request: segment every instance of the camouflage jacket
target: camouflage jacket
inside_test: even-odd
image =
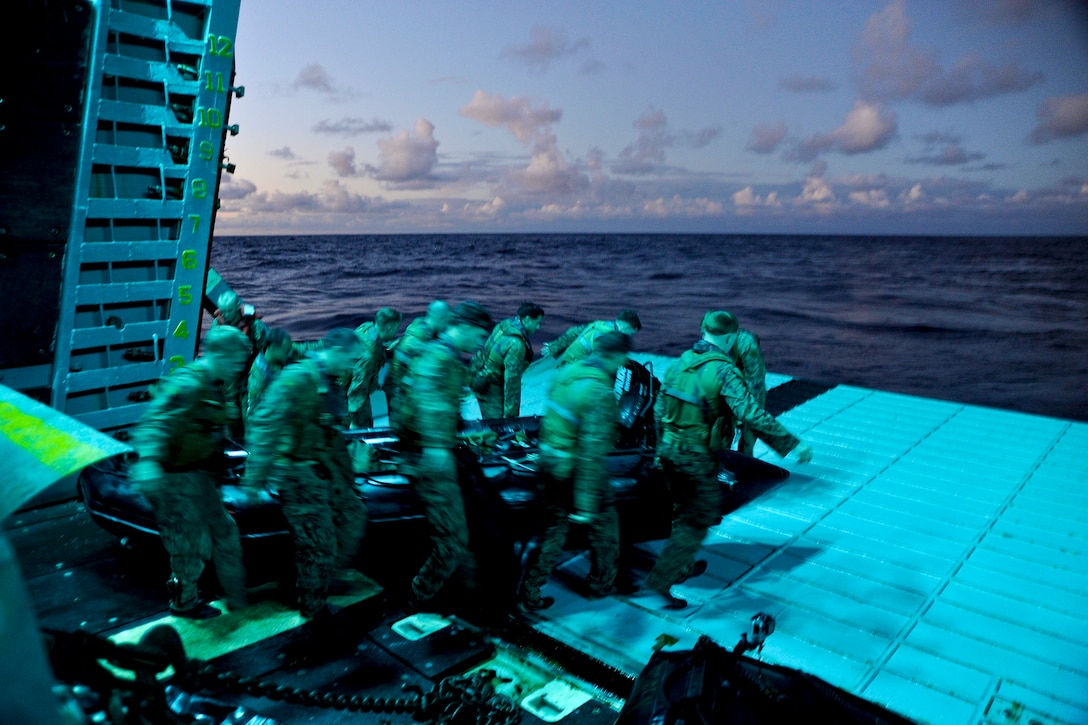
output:
[[[732,441],[737,423],[744,424],[781,456],[785,456],[801,442],[763,408],[753,395],[741,372],[724,352],[704,340],[700,340],[671,365],[666,374],[662,390],[655,404],[655,414],[664,453],[671,446],[679,444],[706,448],[708,452],[716,450],[719,444],[728,447]],[[680,385],[683,374],[699,374],[699,389],[693,394],[688,387]]]
[[[246,403],[244,414],[247,418],[255,410],[268,386],[282,368],[272,368],[262,351],[255,359],[250,369],[246,391]]]
[[[301,361],[287,366],[275,378],[249,419],[246,444],[250,452],[245,477],[256,485],[264,483],[273,467],[290,462],[315,462],[333,470],[346,455],[346,442],[342,434],[346,408],[342,387],[324,373],[320,360],[309,356]]]
[[[559,365],[566,365],[585,358],[592,354],[594,341],[605,332],[615,331],[617,327],[614,321],[597,320],[581,327],[581,332],[565,347],[565,351],[559,361]],[[569,331],[559,339],[564,340]]]
[[[503,417],[512,417],[520,414],[522,375],[533,359],[533,351],[528,334],[518,316],[501,321],[496,325],[480,351],[473,357],[471,365],[472,377],[471,388],[480,393],[495,385],[501,385],[503,392]]]
[[[377,390],[379,374],[386,360],[386,349],[379,335],[376,323],[368,322],[356,328],[355,333],[360,342],[360,353],[353,368],[347,392],[349,412],[354,412],[360,409],[371,394]]]
[[[606,466],[607,454],[613,450],[617,435],[617,403],[614,391],[614,379],[603,370],[597,357],[592,356],[560,370],[549,394],[540,430],[542,455],[548,460],[555,478],[573,480],[576,510],[592,513],[599,511],[601,498],[607,495],[610,483]]]
[[[252,345],[252,353],[254,356],[259,352],[263,350],[269,333],[269,327],[259,318],[251,318],[236,326],[244,332]],[[213,317],[212,326],[227,325],[218,315]]]
[[[464,397],[469,375],[468,366],[464,358],[444,337],[440,337],[424,345],[412,360],[408,371],[401,383],[400,394],[403,399],[396,423],[398,432],[406,445],[427,448],[453,449],[457,444],[461,420],[460,413],[461,401]]]
[[[390,366],[385,383],[386,390],[399,388],[402,380],[406,374],[411,361],[419,352],[425,344],[437,337],[427,324],[424,317],[414,318],[394,347],[390,356]]]
[[[740,329],[737,334],[736,343],[730,352],[735,364],[741,372],[755,398],[761,405],[766,401],[767,391],[765,379],[766,375],[765,362],[761,351],[759,337],[748,330]]]
[[[159,382],[149,407],[133,431],[132,443],[142,459],[156,461],[167,471],[217,468],[221,465],[225,442],[225,427],[229,417],[222,386],[211,379],[205,367],[199,360],[173,371]]]

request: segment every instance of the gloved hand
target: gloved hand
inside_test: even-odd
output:
[[[541,346],[541,353],[542,357],[548,357],[552,356],[551,347],[550,349],[550,344],[546,343]]]
[[[804,464],[810,462],[813,457],[813,451],[810,446],[802,442],[797,445],[792,452],[796,457],[799,463]]]

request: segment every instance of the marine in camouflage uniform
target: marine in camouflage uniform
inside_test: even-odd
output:
[[[213,315],[212,327],[225,326],[235,327],[243,332],[251,343],[251,352],[243,374],[238,380],[228,381],[225,386],[225,395],[228,403],[229,427],[231,434],[240,438],[244,431],[244,415],[247,408],[247,389],[249,373],[258,354],[265,350],[270,329],[257,315],[251,306],[245,305],[234,291],[222,293],[217,301],[218,307]]]
[[[606,463],[608,453],[614,449],[617,433],[617,403],[614,391],[616,373],[626,361],[631,345],[627,335],[612,330],[596,339],[594,355],[563,368],[558,374],[547,401],[540,431],[540,460],[541,488],[545,506],[545,531],[536,558],[523,577],[519,599],[521,608],[531,610],[547,608],[555,600],[541,596],[541,589],[562,555],[571,520],[588,523],[592,567],[587,579],[591,595],[601,597],[611,594],[617,573],[619,553],[619,519]]]
[[[529,337],[539,329],[543,319],[544,310],[534,303],[525,303],[519,308],[517,316],[501,321],[493,330],[482,348],[473,358],[471,366],[472,376],[471,386],[480,407],[482,419],[519,417],[522,391],[522,375],[533,359],[533,350]]]
[[[760,407],[765,407],[767,395],[765,362],[761,351],[759,337],[748,330],[739,328],[734,346],[730,352],[734,362],[748,384],[750,392]],[[737,447],[738,452],[751,456],[757,436],[750,426],[740,422],[740,434]]]
[[[391,308],[382,308],[377,314],[374,322],[363,323],[354,331],[360,342],[359,356],[354,363],[347,391],[348,411],[348,424],[350,428],[371,428],[374,424],[371,400],[371,395],[378,390],[378,377],[386,361],[386,344],[394,339],[402,319],[401,313]]]
[[[171,373],[159,383],[150,406],[132,432],[132,441],[141,458],[130,469],[130,481],[149,499],[157,519],[161,541],[169,555],[172,574],[168,584],[171,612],[182,617],[205,619],[220,613],[201,600],[197,584],[207,561],[212,561],[229,608],[239,608],[246,603],[244,563],[237,525],[224,508],[216,476],[222,471],[226,428],[229,418],[223,384],[240,377],[251,352],[250,343],[242,332],[230,326],[210,330],[204,342],[206,352],[195,361]]]
[[[722,520],[721,486],[717,478],[717,453],[731,444],[738,422],[750,427],[757,436],[783,457],[796,449],[798,460],[803,463],[811,460],[812,451],[761,407],[752,395],[744,378],[726,351],[732,348],[738,328],[734,317],[726,311],[707,312],[703,322],[703,338],[670,366],[655,405],[655,416],[659,431],[658,457],[673,499],[674,513],[670,538],[644,584],[664,596],[669,608],[682,609],[688,602],[671,594],[670,588],[693,571],[695,556],[709,528]]]
[[[599,320],[570,328],[557,339],[542,346],[542,355],[555,357],[559,366],[567,365],[587,357],[593,350],[594,339],[607,332],[616,331],[632,336],[641,328],[641,322],[636,312],[628,308],[619,312],[615,321]]]
[[[399,407],[399,399],[402,393],[402,383],[412,360],[427,342],[433,340],[447,327],[451,313],[449,305],[441,300],[434,300],[429,305],[425,316],[414,319],[408,326],[390,354],[390,364],[383,387],[387,400],[390,426],[394,426]]]
[[[323,349],[297,363],[287,366],[272,384],[249,421],[250,454],[242,486],[251,489],[265,485],[276,490],[293,535],[297,576],[296,584],[299,609],[303,616],[314,617],[326,610],[328,586],[335,568],[350,567],[365,531],[367,512],[354,487],[354,475],[343,431],[346,413],[343,388],[337,381],[350,370],[357,352],[358,340],[350,329],[340,328],[328,333]]]
[[[266,349],[258,354],[250,368],[246,390],[246,405],[243,412],[246,419],[258,405],[262,396],[274,377],[281,371],[286,364],[293,349],[293,343],[288,333],[280,328],[272,328],[269,332]]]
[[[395,424],[402,444],[401,471],[411,478],[431,530],[432,550],[412,582],[412,598],[417,605],[433,598],[447,581],[460,569],[465,585],[470,588],[475,585],[475,559],[468,546],[469,536],[464,500],[459,486],[454,450],[459,441],[460,406],[468,381],[469,372],[465,356],[478,350],[492,324],[487,311],[477,303],[467,302],[456,306],[450,326],[435,339],[425,344],[414,358],[402,383],[403,402]]]

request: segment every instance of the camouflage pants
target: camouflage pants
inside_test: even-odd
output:
[[[374,423],[371,400],[369,395],[364,396],[359,393],[349,398],[348,403],[349,417],[348,422],[350,428],[355,429],[372,428]]]
[[[745,455],[751,456],[753,452],[755,443],[757,439],[756,433],[748,425],[740,424],[740,434],[737,446],[737,451]],[[761,407],[765,407],[767,395],[766,389],[758,390],[753,388],[752,393],[759,403]]]
[[[722,500],[715,456],[704,448],[663,445],[660,452],[664,476],[673,499],[674,511],[670,538],[646,580],[645,587],[665,593],[692,568],[696,554],[710,527],[721,521]]]
[[[531,563],[522,580],[520,599],[534,603],[541,599],[541,589],[548,579],[562,555],[570,527],[568,516],[573,508],[573,484],[570,479],[558,480],[543,472],[541,478],[545,510],[545,529],[536,560]],[[620,544],[618,513],[609,488],[608,495],[601,498],[599,511],[589,526],[588,536],[590,547],[591,567],[587,582],[592,593],[598,596],[610,595],[617,574]]]
[[[418,603],[432,599],[447,581],[460,570],[465,584],[470,587],[475,585],[475,558],[469,548],[469,535],[464,500],[458,483],[455,459],[451,454],[449,467],[433,467],[425,464],[421,454],[414,453],[403,456],[402,471],[413,478],[415,490],[422,504],[431,532],[432,550],[412,582],[412,592]]]
[[[364,534],[367,521],[367,510],[354,489],[353,477],[340,467],[331,472],[324,466],[311,463],[296,462],[275,469],[274,483],[279,492],[282,508],[293,535],[299,604],[302,611],[314,611],[326,602],[328,586],[334,567],[344,567],[351,564]]]
[[[483,393],[474,393],[479,405],[482,419],[496,419],[504,417],[504,393],[503,386],[500,382],[499,384],[493,384]]]
[[[159,527],[161,540],[170,557],[172,575],[176,582],[172,604],[175,609],[184,610],[193,608],[199,601],[197,585],[207,560],[212,562],[228,603],[245,602],[245,573],[238,527],[224,507],[219,491],[209,473],[197,470],[165,473],[162,480],[145,492],[153,507]]]

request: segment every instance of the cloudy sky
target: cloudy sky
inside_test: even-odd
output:
[[[236,44],[237,83],[245,86],[245,96],[232,102],[231,119],[242,131],[225,148],[237,171],[223,179],[219,234],[458,232],[621,232],[995,234],[1088,234],[1088,11],[1080,0],[628,0],[491,1],[243,0]]]

